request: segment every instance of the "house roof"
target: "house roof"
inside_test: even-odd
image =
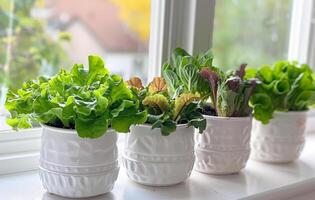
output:
[[[86,26],[89,30],[97,39],[104,48],[108,51],[124,51],[126,52],[144,50],[147,48],[147,44],[139,39],[136,34],[129,30],[127,26],[120,20],[119,15],[119,11],[115,4],[108,0],[52,0],[47,3],[48,7],[52,8],[53,15],[52,15],[51,19],[56,20],[60,19],[64,16],[68,17],[68,24],[75,20],[78,20]]]

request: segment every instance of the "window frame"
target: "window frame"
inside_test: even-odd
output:
[[[161,75],[161,65],[168,60],[172,50],[177,47],[182,47],[190,53],[194,55],[200,52],[208,50],[212,45],[212,38],[215,7],[215,0],[151,0],[151,31],[149,46],[149,61],[148,80],[151,80],[153,77]]]
[[[293,0],[292,13],[290,31],[289,45],[288,54],[288,60],[297,60],[302,63],[314,64],[310,62],[312,59],[309,53],[314,53],[313,47],[315,48],[314,44],[310,42],[314,40],[314,26],[312,21],[314,18],[314,5],[312,0]]]
[[[302,63],[308,63],[315,71],[315,3],[311,0],[293,0],[290,34],[288,54],[288,60],[294,61],[296,60]],[[311,109],[308,113],[308,118],[306,124],[306,132],[315,132],[315,109]]]
[[[189,53],[194,54],[207,50],[212,47],[213,26],[216,0],[151,0],[151,19],[150,30],[149,55],[148,80],[161,75],[161,67],[163,63],[169,59],[172,49],[180,46],[186,49]],[[0,131],[0,144],[5,144],[6,148],[5,154],[0,152],[0,174],[4,174],[24,171],[37,169],[40,149],[41,128],[31,128],[33,129],[21,130],[19,132],[11,131]],[[315,4],[310,0],[294,0],[291,27],[289,49],[289,59],[295,59],[308,62],[310,65],[315,66],[315,59],[310,55],[315,55],[315,32],[314,23],[315,19],[314,8]],[[305,16],[311,16],[311,18],[305,24]],[[307,37],[304,36],[305,31],[309,32]],[[315,120],[315,114],[312,115]]]

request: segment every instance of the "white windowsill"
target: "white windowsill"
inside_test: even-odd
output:
[[[40,144],[41,132],[41,128],[34,128],[30,129],[21,130],[18,132],[12,130],[2,131],[0,133],[0,174],[5,174],[19,172],[24,171],[33,170],[38,168],[38,164]]]
[[[315,147],[315,134],[308,134],[305,148],[299,161],[281,165],[261,163],[253,161],[249,161],[247,167],[238,174],[222,176],[212,176],[199,173],[194,171],[188,181],[171,187],[148,187],[137,184],[129,180],[126,176],[124,169],[122,167],[117,181],[113,191],[106,195],[99,196],[91,199],[99,200],[102,199],[150,199],[154,200],[167,199],[232,199],[238,199],[242,198],[249,199],[280,199],[297,198],[305,200],[313,196],[315,185],[315,161],[314,157]],[[20,200],[30,199],[39,200],[43,199],[48,200],[61,200],[62,198],[46,193],[41,184],[37,171],[31,171],[22,173],[0,176],[0,193],[1,199]]]

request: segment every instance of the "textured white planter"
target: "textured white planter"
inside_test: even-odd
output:
[[[193,166],[195,158],[194,155],[194,127],[187,128],[186,125],[178,125],[176,131],[167,136],[162,136],[159,129],[151,129],[151,126],[145,125],[132,126],[130,133],[126,135],[125,147],[122,159],[122,163],[126,169],[127,174],[130,179],[141,184],[153,186],[164,186],[176,184],[185,181],[190,176]]]
[[[275,112],[273,115],[274,119],[271,119],[269,123],[265,125],[260,122],[256,120],[253,120],[252,138],[251,145],[252,150],[251,157],[252,159],[267,162],[272,162],[276,163],[289,162],[298,159],[304,147],[305,139],[305,129],[307,114],[307,112]]]
[[[102,137],[95,139],[86,139],[80,138],[75,130],[55,128],[43,125],[42,144],[40,155],[40,177],[43,185],[46,190],[51,193],[66,197],[79,198],[99,195],[111,191],[117,178],[119,170],[117,148],[116,143],[117,139],[117,135],[113,130],[109,130]]]
[[[207,121],[207,127],[203,134],[195,133],[195,137],[196,143],[195,151],[196,155],[195,170],[203,173],[214,174],[229,174],[238,172],[245,167],[250,153],[250,145],[251,121],[252,121],[250,117],[229,118],[225,117],[208,116],[204,115]]]

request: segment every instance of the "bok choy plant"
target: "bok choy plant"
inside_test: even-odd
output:
[[[187,92],[180,93],[174,93],[173,92],[171,96],[168,92],[173,90],[169,89],[166,84],[164,79],[161,77],[155,77],[151,83],[147,86],[143,87],[141,80],[137,77],[133,77],[127,82],[135,97],[137,97],[140,102],[140,112],[148,112],[146,123],[152,125],[152,129],[156,128],[160,128],[162,135],[166,136],[175,131],[178,124],[187,124],[187,126],[193,126],[198,129],[201,134],[206,126],[206,121],[203,117],[198,111],[198,104],[200,97],[196,94],[191,93]]]
[[[11,118],[7,118],[7,123],[16,129],[31,127],[33,121],[55,127],[69,129],[76,129],[80,137],[97,138],[103,135],[107,130],[110,127],[119,132],[128,132],[131,125],[144,123],[147,119],[147,114],[145,110],[139,110],[140,102],[134,95],[120,76],[110,74],[101,58],[97,56],[89,56],[89,69],[85,70],[82,64],[75,64],[71,71],[60,70],[58,74],[50,78],[41,76],[36,79],[24,83],[21,89],[16,91],[10,90],[7,96],[5,107],[11,114]]]
[[[185,50],[180,48],[177,48],[173,50],[170,62],[163,65],[163,76],[165,79],[168,89],[170,95],[175,96],[183,92],[190,93],[200,96],[201,99],[206,99],[209,97],[210,91],[209,87],[207,87],[207,83],[200,75],[200,70],[204,67],[212,66],[213,56],[210,50],[206,52],[198,55],[194,57],[188,54]]]

